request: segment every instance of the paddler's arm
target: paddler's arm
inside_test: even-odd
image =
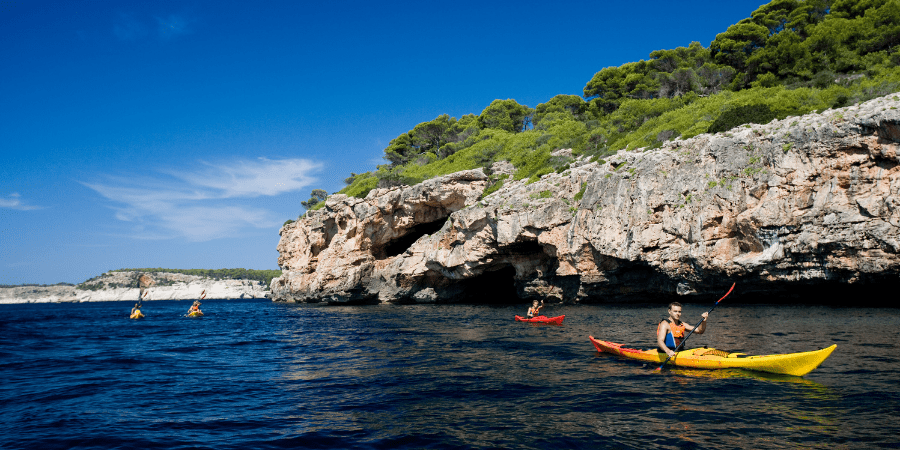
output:
[[[670,329],[669,328],[668,322],[663,322],[659,328],[657,339],[658,348],[666,353],[668,356],[673,357],[675,356],[675,352],[667,347],[665,343],[665,338]]]
[[[692,331],[697,334],[702,334],[705,330],[708,316],[708,312],[704,312],[702,315],[703,319],[700,324],[696,329],[691,325],[685,324],[685,329],[688,331],[694,330]]]

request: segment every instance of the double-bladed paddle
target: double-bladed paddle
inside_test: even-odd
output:
[[[694,330],[701,325],[704,319],[701,319],[688,334],[679,344],[674,350],[675,353],[679,352],[683,347],[688,338],[693,334]],[[729,295],[735,287],[736,283],[734,283],[727,293],[716,302],[710,309],[707,313],[707,317],[723,299]],[[660,367],[655,370],[660,371],[668,363],[672,356],[668,356],[667,358]]]

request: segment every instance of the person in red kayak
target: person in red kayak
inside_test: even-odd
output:
[[[533,303],[532,307],[529,308],[526,317],[530,319],[539,315],[539,310],[544,306],[543,304],[543,300],[540,301],[539,305],[538,300],[534,300]]]
[[[672,358],[675,354],[675,350],[684,338],[686,331],[692,331],[697,334],[701,334],[705,331],[708,314],[706,311],[701,315],[703,319],[699,326],[695,328],[691,325],[681,322],[680,319],[682,312],[682,305],[677,302],[669,303],[668,310],[668,318],[664,319],[658,324],[657,333],[657,342],[659,351],[664,352]]]

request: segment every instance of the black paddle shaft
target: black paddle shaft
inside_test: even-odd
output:
[[[706,319],[701,319],[689,332],[687,336],[678,344],[674,350],[675,354],[683,348],[686,341],[693,333],[702,323]],[[731,293],[734,288],[736,283],[734,283],[727,293],[714,304],[707,312],[707,317],[715,308],[721,301]],[[668,356],[661,366],[656,370],[658,371],[665,367],[665,366],[673,356]]]

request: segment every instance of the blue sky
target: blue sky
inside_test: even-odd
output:
[[[685,46],[695,40],[707,47],[716,34],[754,11],[762,1],[506,2],[332,2],[126,1],[53,2],[1,0],[0,11],[0,284],[80,282],[111,269],[140,267],[277,269],[278,230],[286,219],[296,219],[312,189],[340,190],[347,175],[374,169],[390,139],[441,114],[479,114],[492,100],[511,98],[533,107],[558,94],[579,94],[595,72],[605,67],[646,58],[651,51]]]

